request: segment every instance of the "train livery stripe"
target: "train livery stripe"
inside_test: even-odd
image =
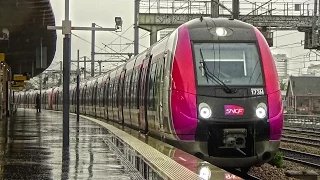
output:
[[[188,29],[186,25],[181,25],[178,30],[178,38],[177,43],[172,69],[172,81],[171,86],[172,90],[171,95],[171,99],[172,119],[174,128],[177,135],[181,140],[195,140],[195,133],[197,125],[197,118],[196,95],[196,89],[194,71],[194,67],[193,58],[190,40],[189,33]]]
[[[255,31],[258,42],[260,47],[260,51],[264,70],[265,79],[267,95],[268,95],[268,110],[269,114],[270,136],[270,140],[280,140],[282,128],[283,128],[283,108],[280,88],[278,80],[278,76],[274,60],[272,55],[269,49],[269,47],[265,39],[259,30],[255,28]]]

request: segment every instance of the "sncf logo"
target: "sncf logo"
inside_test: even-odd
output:
[[[224,105],[225,115],[243,115],[244,113],[244,109],[242,107],[234,105]]]

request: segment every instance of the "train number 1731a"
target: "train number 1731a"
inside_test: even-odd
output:
[[[264,91],[263,88],[251,88],[251,94],[254,95],[264,95]]]

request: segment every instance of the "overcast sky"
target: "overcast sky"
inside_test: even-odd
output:
[[[114,16],[121,16],[123,20],[123,30],[130,29],[123,35],[132,41],[129,41],[123,38],[119,39],[112,43],[116,44],[125,43],[129,43],[133,41],[133,27],[134,0],[70,0],[70,18],[72,22],[72,26],[91,26],[92,23],[96,23],[103,27],[114,27]],[[298,43],[304,39],[304,34],[296,31],[276,31],[274,34],[274,47],[272,49],[273,53],[285,53],[290,58],[309,52],[308,50],[304,50]],[[80,56],[86,56],[91,57],[91,44],[85,41],[91,42],[91,31],[73,31],[73,33],[85,40],[83,40],[75,36],[72,36],[72,59],[76,60],[78,48],[80,51]],[[56,21],[56,25],[60,25],[65,16],[64,11],[64,0],[51,0],[51,2],[55,16]],[[63,54],[62,43],[63,37],[61,31],[57,31],[58,38],[57,41],[57,49],[55,57],[50,69],[58,69],[59,67],[58,63],[62,60]],[[110,44],[117,36],[109,32],[96,32],[96,45],[102,48],[105,46],[101,43]],[[289,74],[294,74],[298,73],[300,68],[304,67],[303,56],[296,57],[298,58],[289,59]],[[141,45],[149,46],[149,36],[147,36],[140,40]],[[104,60],[108,57],[101,55],[96,55],[95,60]],[[105,48],[102,50],[96,47],[96,51],[105,52],[112,52],[109,48]],[[110,46],[117,51],[120,51],[120,46],[118,45]],[[133,52],[133,45],[132,45],[124,52]],[[140,29],[140,36],[144,35],[146,31]],[[294,0],[295,3],[305,2],[305,0]],[[127,45],[122,45],[121,49],[127,47]],[[140,46],[140,51],[144,50],[144,47]],[[240,0],[240,8],[243,1],[245,0]],[[75,69],[75,62],[71,69]],[[110,66],[111,62],[107,64],[103,66]],[[305,63],[306,67],[312,63]],[[262,2],[262,0],[256,0],[256,2]],[[151,4],[153,4],[154,0],[151,0]],[[292,34],[283,36],[283,35],[290,33]],[[86,67],[90,67],[89,62]],[[317,64],[317,62],[312,62],[313,64]],[[97,63],[95,67],[99,67]],[[83,67],[83,64],[79,65]]]

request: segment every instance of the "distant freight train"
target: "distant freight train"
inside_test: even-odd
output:
[[[283,124],[283,107],[277,73],[272,55],[265,39],[259,30],[251,25],[237,20],[221,18],[198,18],[183,24],[168,36],[120,66],[101,76],[82,83],[80,89],[80,110],[81,114],[96,116],[125,125],[163,140],[187,152],[195,155],[221,167],[240,167],[246,170],[252,166],[270,161],[278,150]],[[62,87],[57,87],[46,90],[42,95],[42,108],[62,111]],[[29,108],[34,108],[36,90],[23,92],[16,95],[16,100],[20,103],[20,107]],[[71,111],[76,112],[76,85],[72,83],[70,94]]]

